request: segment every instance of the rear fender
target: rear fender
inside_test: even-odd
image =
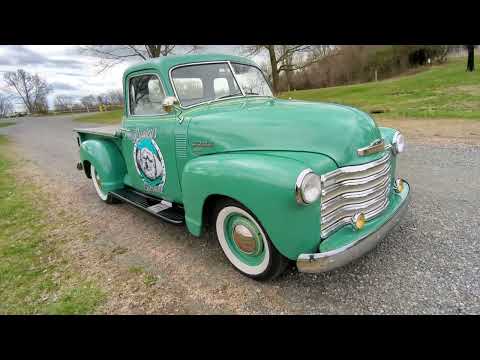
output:
[[[81,143],[80,148],[80,159],[86,170],[88,166],[87,162],[93,165],[98,173],[102,181],[102,187],[104,191],[112,191],[124,187],[123,179],[126,173],[126,168],[125,161],[118,147],[111,141],[100,139],[90,139]]]

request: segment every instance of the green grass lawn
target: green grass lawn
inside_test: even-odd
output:
[[[15,124],[15,122],[0,122],[0,128],[10,126]]]
[[[107,124],[117,124],[121,121],[123,114],[123,109],[119,109],[111,111],[101,112],[90,115],[86,115],[80,116],[75,117],[75,121],[82,122],[90,123]]]
[[[331,102],[355,106],[367,112],[383,110],[382,117],[448,118],[480,119],[480,72],[478,68],[480,57],[476,57],[477,70],[472,73],[466,71],[466,58],[453,59],[444,65],[432,66],[432,68],[414,75],[410,75],[382,81],[355,85],[287,92],[281,95],[282,98],[291,98],[301,100]]]
[[[56,239],[49,239],[48,231],[53,225],[45,220],[39,207],[33,205],[31,197],[32,192],[39,193],[30,186],[17,183],[11,172],[15,170],[11,161],[1,154],[7,153],[8,149],[6,136],[0,136],[0,314],[77,314],[92,313],[103,300],[105,296],[101,290],[91,282],[83,279],[72,268],[68,260],[61,256]]]

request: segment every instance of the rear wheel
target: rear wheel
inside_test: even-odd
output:
[[[102,181],[94,166],[92,164],[91,166],[91,177],[96,191],[100,199],[105,202],[109,204],[116,203],[119,201],[110,194],[102,190]]]
[[[283,272],[288,264],[288,259],[282,256],[273,245],[266,232],[256,219],[252,213],[238,202],[231,200],[225,200],[217,205],[214,214],[216,236],[225,255],[232,265],[241,273],[251,278],[258,280],[270,280],[275,278]]]

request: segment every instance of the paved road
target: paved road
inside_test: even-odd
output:
[[[407,153],[402,154],[398,172],[412,184],[412,204],[404,220],[382,243],[369,254],[356,262],[336,271],[318,275],[300,274],[293,268],[278,280],[268,284],[260,284],[245,278],[231,268],[212,239],[212,234],[208,234],[199,239],[190,236],[185,228],[162,223],[147,214],[126,204],[109,206],[98,201],[92,185],[75,167],[77,149],[73,139],[72,128],[88,125],[74,123],[68,117],[19,119],[16,126],[0,129],[0,133],[10,134],[27,159],[47,170],[52,180],[82,195],[74,206],[86,208],[100,223],[109,222],[108,228],[99,243],[110,243],[130,248],[130,260],[140,262],[154,271],[163,282],[182,288],[177,294],[179,301],[194,301],[196,306],[193,312],[294,313],[319,314],[340,313],[447,314],[480,313],[480,146],[455,144],[409,144]]]

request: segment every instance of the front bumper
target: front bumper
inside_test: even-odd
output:
[[[404,200],[399,205],[394,214],[379,228],[375,231],[364,236],[344,246],[334,250],[319,253],[309,254],[300,254],[297,259],[297,267],[300,272],[313,273],[326,272],[338,268],[364,255],[376,246],[400,221],[407,209],[410,201],[410,188],[407,183],[405,191],[408,191]]]

